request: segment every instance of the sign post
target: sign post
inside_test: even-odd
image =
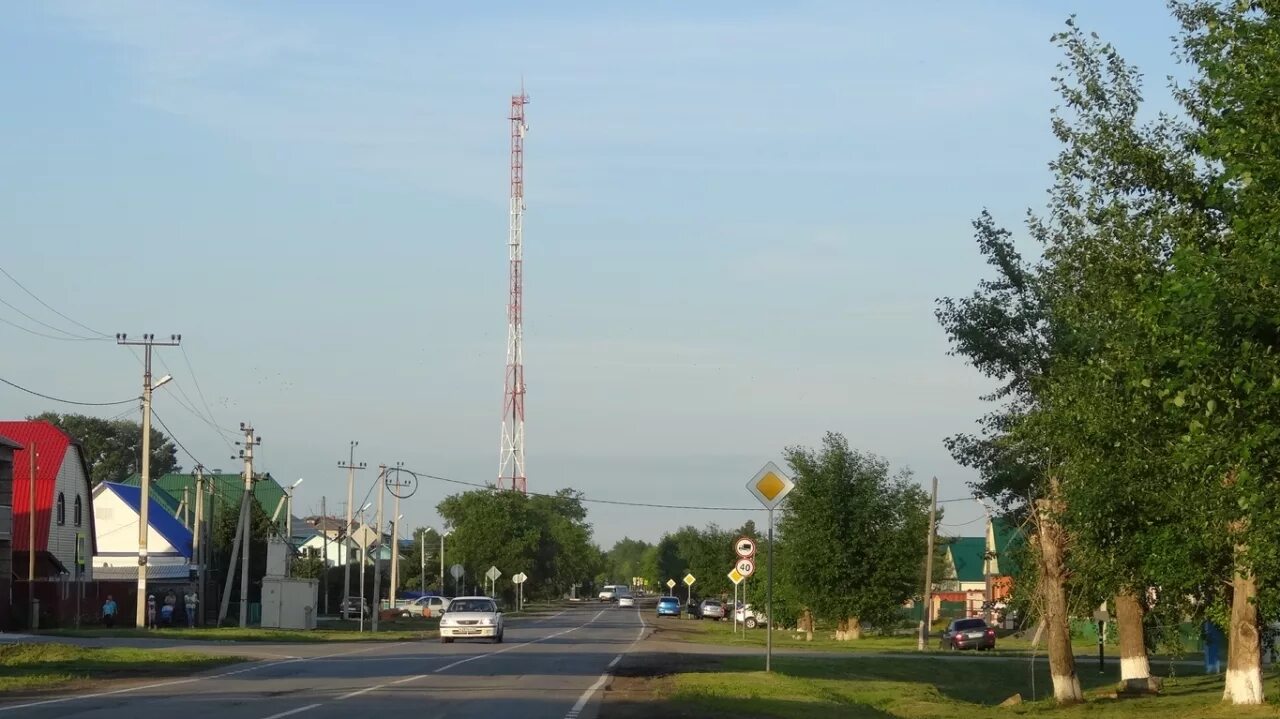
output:
[[[687,573],[683,579],[683,581],[687,588],[686,612],[691,602],[691,587],[696,582],[696,578],[691,573]]]
[[[517,589],[517,611],[522,611],[523,593],[522,585],[527,579],[527,575],[522,572],[513,575],[512,580],[516,585]]]
[[[766,636],[766,672],[771,672],[772,640],[772,631],[774,620],[772,609],[773,585],[774,510],[794,487],[794,483],[773,462],[769,462],[746,484],[749,490],[768,511],[768,532],[766,616],[767,629]]]
[[[729,572],[728,577],[734,586],[734,594],[733,617],[734,625],[733,630],[736,635],[738,622],[737,619],[739,585],[746,578],[736,567]]]
[[[453,577],[455,581],[455,596],[460,594],[459,582],[465,573],[465,568],[460,564],[453,564],[450,569],[450,573]]]
[[[485,575],[490,583],[490,596],[496,595],[496,580],[502,576],[502,572],[495,566],[491,566]]]

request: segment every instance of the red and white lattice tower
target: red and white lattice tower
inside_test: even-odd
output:
[[[522,283],[522,230],[524,207],[524,138],[528,128],[525,119],[525,106],[529,100],[522,87],[520,94],[512,96],[510,114],[511,142],[509,255],[510,284],[509,288],[507,357],[498,484],[499,489],[509,489],[526,492],[524,432],[525,412],[525,389],[522,344]]]

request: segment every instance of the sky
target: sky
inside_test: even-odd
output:
[[[297,487],[295,515],[343,506],[349,441],[359,440],[356,459],[468,482],[492,483],[497,475],[506,336],[509,100],[527,90],[525,277],[528,490],[580,489],[589,498],[734,509],[682,510],[589,504],[597,539],[606,547],[624,536],[653,541],[684,524],[764,522],[744,484],[789,446],[815,446],[831,430],[927,484],[937,475],[942,499],[968,498],[974,476],[946,453],[944,437],[972,429],[990,384],[955,356],[932,314],[936,298],[970,293],[986,273],[968,224],[984,208],[1017,229],[1028,208],[1043,207],[1056,145],[1048,130],[1057,52],[1049,40],[1069,15],[1112,42],[1146,73],[1152,108],[1170,107],[1165,78],[1180,71],[1170,54],[1174,25],[1161,1],[604,3],[71,2],[0,5],[0,265],[32,294],[0,275],[0,378],[55,397],[99,403],[136,397],[142,380],[138,354],[90,333],[182,334],[182,349],[156,349],[156,372],[177,378],[156,392],[155,413],[205,467],[239,471],[233,444],[240,421],[261,435],[257,468]],[[402,506],[406,527],[436,524],[435,504],[462,487],[426,479]],[[77,410],[0,386],[0,416]],[[943,533],[980,535],[980,504],[947,502]],[[139,417],[129,405],[79,409],[103,416]],[[373,468],[358,474],[361,497],[375,480]]]

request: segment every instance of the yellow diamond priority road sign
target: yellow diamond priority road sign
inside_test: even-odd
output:
[[[691,573],[687,573],[683,579],[684,584],[691,587],[696,581],[696,578]]]
[[[734,585],[740,584],[746,577],[739,572],[735,567],[730,573],[729,571],[728,577]]]
[[[777,507],[794,487],[793,481],[772,462],[768,462],[748,483],[747,487],[766,508],[771,510]]]

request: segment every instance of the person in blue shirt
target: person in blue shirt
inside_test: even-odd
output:
[[[117,605],[112,596],[109,594],[102,608],[103,623],[106,627],[110,628],[114,626],[115,618],[118,611]]]
[[[1221,629],[1214,622],[1206,620],[1203,625],[1204,637],[1204,665],[1206,674],[1216,674],[1221,673],[1221,658],[1225,637]]]

